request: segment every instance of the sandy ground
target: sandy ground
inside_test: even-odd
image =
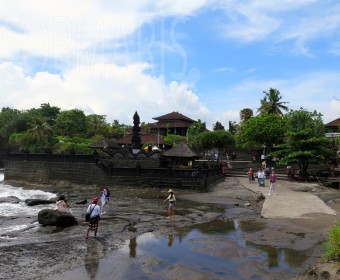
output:
[[[197,193],[186,190],[175,190],[178,202],[176,206],[176,223],[170,223],[166,216],[166,206],[161,202],[167,196],[167,190],[163,188],[110,187],[112,198],[100,223],[99,238],[84,240],[87,224],[83,221],[87,205],[77,203],[90,198],[98,193],[98,186],[77,186],[62,182],[49,186],[24,185],[29,189],[43,189],[60,194],[65,194],[71,205],[73,213],[79,222],[78,226],[62,229],[54,227],[33,226],[31,230],[15,233],[8,239],[0,239],[0,279],[57,279],[62,272],[69,271],[84,265],[91,265],[91,259],[85,257],[89,254],[91,243],[95,242],[98,249],[96,259],[102,259],[108,253],[118,248],[126,241],[147,232],[152,232],[162,234],[173,233],[175,227],[180,226],[184,227],[216,220],[226,220],[234,218],[246,221],[252,220],[260,222],[264,225],[261,230],[247,233],[244,237],[249,241],[259,244],[290,248],[297,250],[312,250],[313,254],[307,267],[307,273],[300,275],[298,279],[320,279],[318,278],[307,278],[312,274],[318,275],[309,264],[314,267],[322,251],[321,242],[325,240],[329,228],[339,219],[340,207],[339,201],[335,200],[328,204],[338,215],[320,214],[302,218],[280,218],[264,219],[261,215],[264,198],[258,190],[245,187],[238,178],[228,178],[217,185],[208,193]],[[186,269],[176,266],[169,270],[169,279],[175,279],[170,275],[190,275],[188,279],[206,279],[202,273],[193,277]],[[339,196],[339,191],[331,190],[320,187],[312,193],[326,200]],[[310,184],[300,184],[301,191],[297,187],[296,192],[304,192]],[[332,276],[338,272],[336,265],[334,269],[328,268],[327,272]],[[37,217],[31,217],[29,221],[33,224],[37,221]],[[4,226],[8,220],[1,219],[0,226]],[[234,257],[240,252],[235,249],[235,254],[231,253],[230,258]],[[20,184],[17,182],[6,182],[13,185]],[[260,279],[271,279],[269,275]],[[217,205],[213,210],[209,205]],[[228,207],[228,211],[220,210]],[[325,272],[320,268],[320,274]]]

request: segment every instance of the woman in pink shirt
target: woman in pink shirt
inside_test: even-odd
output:
[[[275,195],[275,188],[277,180],[277,177],[273,169],[270,176],[270,187],[268,195],[272,195],[271,194]]]

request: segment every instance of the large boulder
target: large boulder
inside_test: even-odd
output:
[[[59,210],[49,209],[42,209],[38,214],[38,220],[39,224],[46,225],[50,225],[63,227],[67,227],[75,225],[79,224],[78,223],[74,216],[72,214],[58,211]]]

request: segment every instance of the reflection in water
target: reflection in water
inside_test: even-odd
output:
[[[173,243],[175,236],[176,235],[169,235],[167,236],[168,240],[168,247],[171,247]]]
[[[293,268],[298,268],[302,266],[304,262],[308,259],[308,256],[306,251],[297,251],[292,249],[284,248],[277,248],[267,245],[261,245],[246,241],[246,245],[249,247],[259,249],[267,254],[267,263],[268,267],[275,267],[273,268],[279,267],[280,263],[284,263],[288,266],[292,267]]]
[[[89,277],[91,280],[95,280],[99,265],[99,247],[98,245],[99,243],[95,241],[93,241],[87,243],[87,248],[85,256],[85,266],[86,270],[88,273]]]
[[[216,221],[190,227],[178,228],[176,234],[161,236],[147,233],[130,240],[120,249],[111,253],[104,258],[97,257],[103,246],[96,240],[89,241],[85,261],[85,266],[63,275],[62,279],[85,280],[82,270],[86,270],[90,278],[98,280],[103,279],[131,280],[140,279],[160,280],[173,279],[205,279],[209,280],[242,279],[292,279],[297,272],[297,268],[301,268],[308,257],[305,252],[279,248],[247,242],[244,238],[244,231],[255,231],[264,226],[253,222],[248,223],[236,220],[237,221]]]
[[[135,238],[131,239],[130,238],[129,245],[129,255],[131,258],[135,258],[136,257],[137,247],[137,239]]]

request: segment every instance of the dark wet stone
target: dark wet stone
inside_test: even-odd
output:
[[[74,203],[76,204],[87,204],[87,200],[81,200],[83,201],[78,201]]]
[[[32,206],[44,204],[50,204],[55,203],[55,200],[51,200],[35,199],[26,199],[25,202],[28,206]]]
[[[38,214],[38,222],[43,225],[50,225],[54,226],[67,227],[75,225],[78,223],[74,216],[69,213],[61,212],[56,210],[50,209],[42,209]]]
[[[16,204],[20,202],[20,199],[18,197],[12,196],[11,196],[4,198],[0,198],[0,203],[9,203]]]

